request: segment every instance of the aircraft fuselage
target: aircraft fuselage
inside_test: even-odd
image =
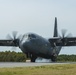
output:
[[[50,42],[46,39],[36,34],[25,34],[23,39],[20,44],[20,47],[22,51],[26,54],[29,53],[34,55],[38,57],[48,58],[52,58],[51,57],[53,54],[53,48],[51,46]]]

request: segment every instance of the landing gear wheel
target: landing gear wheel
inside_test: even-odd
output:
[[[57,57],[53,56],[52,56],[51,60],[54,62],[58,61],[57,60]]]
[[[34,55],[32,55],[31,58],[31,62],[35,62],[35,61],[37,57]]]

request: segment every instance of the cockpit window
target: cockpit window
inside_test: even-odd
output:
[[[35,38],[37,37],[33,34],[31,34],[32,39],[33,38]]]
[[[35,39],[36,37],[36,35],[32,34],[24,34],[22,38],[22,40],[25,39]]]
[[[26,34],[24,34],[22,38],[28,38],[28,35]]]
[[[33,34],[29,34],[28,37],[31,38],[35,38],[37,37]]]

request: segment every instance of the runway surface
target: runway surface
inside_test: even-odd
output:
[[[20,62],[0,62],[0,68],[9,67],[13,68],[14,67],[24,67],[37,66],[49,65],[62,64],[76,64],[76,62],[72,62],[62,63],[32,63]]]

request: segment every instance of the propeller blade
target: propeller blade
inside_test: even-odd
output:
[[[70,33],[65,37],[72,37],[72,34]]]
[[[62,29],[62,38],[64,38],[67,31],[66,29]]]
[[[17,33],[19,33],[17,31],[13,31],[12,33],[14,41],[17,37]]]
[[[13,36],[12,38],[8,33],[6,37],[8,40],[13,40]]]

